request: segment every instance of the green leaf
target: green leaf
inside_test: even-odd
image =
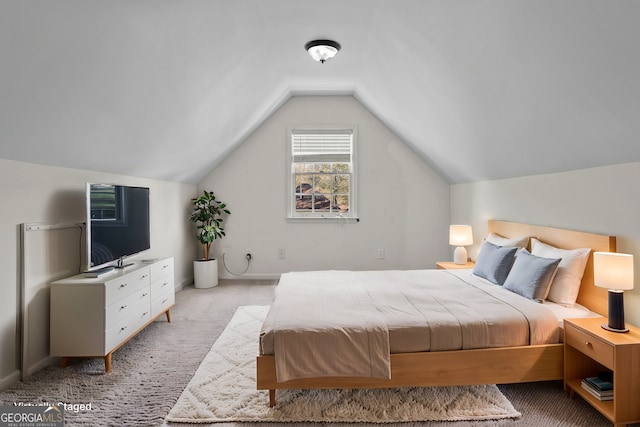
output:
[[[230,211],[226,208],[226,204],[221,201],[217,200],[215,194],[203,189],[203,194],[197,197],[192,199],[193,210],[189,217],[189,221],[196,224],[197,234],[198,241],[207,248],[217,239],[227,235],[222,227],[223,219],[222,214],[230,215]]]

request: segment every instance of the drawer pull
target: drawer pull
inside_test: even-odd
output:
[[[124,288],[129,284],[125,283],[123,284],[122,285],[121,283],[120,288]]]
[[[126,330],[128,328],[125,326],[123,328],[122,326],[120,330],[121,332]]]
[[[167,302],[168,300],[169,299],[164,299],[161,304],[163,304]]]
[[[148,313],[149,312],[144,312],[141,317],[145,317]]]
[[[167,265],[163,265],[162,268],[164,269],[170,267]]]
[[[141,297],[143,298],[144,297],[148,296],[148,293],[143,293]]]
[[[168,282],[164,282],[162,285],[162,287],[166,287],[164,286],[168,285]]]
[[[122,310],[128,307],[126,306],[128,305],[122,305],[120,308],[120,310]]]
[[[146,275],[142,275],[141,278],[142,279],[144,279],[149,276],[145,274]]]

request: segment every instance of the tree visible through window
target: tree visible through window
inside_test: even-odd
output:
[[[292,216],[297,217],[329,217],[352,216],[353,212],[352,205],[354,167],[353,166],[353,129],[324,130],[293,130],[291,135],[293,203]]]
[[[119,218],[119,214],[121,209],[121,203],[119,203],[119,193],[117,190],[115,185],[92,184],[90,193],[91,203],[91,220],[96,221],[113,221]]]

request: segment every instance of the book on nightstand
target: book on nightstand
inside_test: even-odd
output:
[[[597,377],[590,377],[582,380],[581,384],[582,388],[589,392],[591,394],[598,399],[602,401],[613,400],[613,388],[611,383],[604,381]],[[605,383],[607,384],[600,384]]]
[[[593,388],[599,391],[608,391],[613,390],[613,383],[605,379],[600,376],[594,377],[588,377],[583,380],[589,384]]]

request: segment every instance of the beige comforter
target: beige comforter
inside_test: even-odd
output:
[[[470,271],[412,270],[408,271],[333,271],[283,273],[275,297],[261,331],[260,340],[260,354],[274,354],[276,358],[276,375],[279,382],[301,378],[338,376],[390,378],[389,353],[453,350],[557,343],[559,338],[558,322],[554,314],[539,304],[473,276]]]

